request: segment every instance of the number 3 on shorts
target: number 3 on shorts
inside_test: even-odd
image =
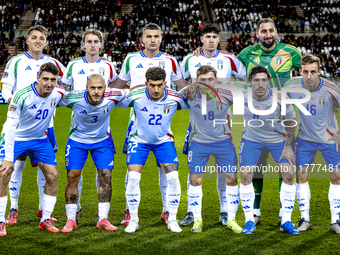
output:
[[[65,156],[68,156],[69,155],[69,151],[71,146],[69,145],[68,144],[66,148],[66,152]]]

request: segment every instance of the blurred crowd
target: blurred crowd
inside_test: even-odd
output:
[[[32,25],[41,24],[49,29],[48,44],[44,53],[57,59],[66,66],[69,61],[84,54],[81,48],[81,32],[89,28],[96,28],[106,33],[102,52],[104,57],[114,62],[119,71],[124,60],[128,53],[143,49],[141,38],[141,30],[145,24],[152,22],[157,24],[162,28],[163,36],[161,51],[171,54],[180,62],[189,53],[200,46],[200,29],[205,21],[198,0],[186,0],[176,1],[170,0],[148,1],[139,0],[133,1],[126,0],[124,1],[116,0],[108,2],[101,0],[64,0],[60,1],[48,0],[38,0],[29,4],[24,1],[14,1],[10,4],[0,0],[3,18],[1,24],[14,17],[20,18],[25,9],[31,8],[37,13]],[[321,57],[323,67],[322,72],[325,77],[338,77],[340,68],[340,28],[339,21],[340,5],[339,1],[329,0],[297,0],[293,2],[289,0],[257,0],[244,0],[240,1],[230,0],[212,0],[212,10],[216,15],[221,30],[229,30],[232,34],[227,41],[227,50],[236,55],[244,48],[258,42],[257,37],[252,35],[256,28],[256,22],[260,19],[266,17],[272,18],[276,24],[279,33],[285,33],[285,37],[277,37],[278,41],[296,46],[303,54],[312,53]],[[5,49],[5,43],[12,43],[11,28],[18,23],[12,22],[12,27],[7,30],[8,34],[0,33],[1,63],[5,63],[9,53]],[[132,15],[125,15],[120,13],[123,3],[133,4]],[[19,50],[27,50],[26,39],[22,36],[19,40]],[[324,36],[316,35],[317,31],[329,32]],[[303,17],[297,13],[303,10]],[[295,9],[297,4],[301,10]],[[295,35],[301,32],[305,35]]]

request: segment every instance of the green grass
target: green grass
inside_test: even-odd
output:
[[[151,153],[144,169],[141,181],[141,201],[139,209],[140,228],[135,234],[128,234],[124,232],[124,227],[119,224],[123,217],[123,212],[125,208],[124,181],[126,172],[125,155],[121,153],[129,114],[129,110],[123,109],[115,109],[111,115],[111,127],[117,151],[112,178],[113,193],[109,218],[110,222],[118,227],[118,232],[108,232],[96,228],[97,217],[96,212],[98,202],[95,181],[95,168],[90,156],[84,168],[84,178],[81,202],[84,213],[77,230],[69,234],[58,233],[54,234],[38,229],[39,219],[36,215],[38,207],[38,188],[36,182],[36,169],[32,168],[28,162],[24,171],[19,203],[19,213],[18,224],[14,226],[7,226],[7,236],[0,239],[1,254],[11,253],[16,254],[36,254],[85,253],[98,254],[107,252],[121,254],[172,254],[176,253],[193,254],[241,253],[246,254],[290,254],[294,253],[305,254],[317,253],[322,254],[335,254],[339,252],[339,237],[333,234],[328,230],[330,221],[330,212],[328,200],[329,178],[323,174],[321,178],[310,178],[310,184],[312,195],[310,216],[313,226],[313,230],[298,236],[293,236],[280,232],[277,224],[279,205],[278,178],[265,178],[261,207],[262,221],[254,235],[235,234],[230,230],[218,223],[219,209],[219,202],[214,175],[206,175],[203,181],[203,233],[192,233],[190,227],[184,227],[182,233],[171,233],[160,219],[162,203],[158,182],[158,171],[155,164],[155,158]],[[64,162],[64,151],[69,130],[71,110],[64,108],[58,108],[55,123],[55,127],[59,150],[57,156],[59,175],[59,188],[56,206],[53,215],[59,220],[54,225],[61,230],[66,222],[64,191],[66,180],[66,172]],[[179,173],[182,190],[182,194],[177,219],[182,220],[186,213],[187,205],[186,190],[187,170],[186,157],[181,153],[190,113],[186,111],[180,111],[175,114],[172,124],[180,164]],[[242,126],[236,124],[233,128],[233,137],[238,151]],[[0,105],[0,126],[4,123],[6,117],[7,105]],[[242,227],[244,224],[244,215],[240,205],[237,215],[237,221]],[[300,214],[296,203],[292,218],[294,222],[299,220]],[[315,162],[325,164],[319,153]],[[6,216],[8,215],[10,200],[8,204]],[[236,121],[240,121],[240,117],[234,117]],[[271,157],[269,163],[274,164]]]

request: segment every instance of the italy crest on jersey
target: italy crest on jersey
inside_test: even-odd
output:
[[[57,99],[53,98],[51,100],[51,107],[53,108],[56,104],[56,100]]]
[[[108,113],[109,110],[108,107],[105,107],[103,111],[104,113]]]
[[[222,60],[218,60],[217,62],[217,66],[218,70],[222,70],[223,68],[223,61]]]
[[[164,114],[168,114],[170,111],[170,106],[166,106],[165,104],[164,109]]]
[[[102,67],[100,67],[99,70],[99,75],[100,73],[103,77],[105,73],[105,69]]]
[[[159,61],[159,66],[160,68],[165,69],[165,61]]]
[[[276,60],[276,64],[279,65],[283,64],[282,63],[282,57],[281,56],[277,56]]]
[[[325,103],[325,97],[323,96],[319,96],[319,103],[322,107]]]

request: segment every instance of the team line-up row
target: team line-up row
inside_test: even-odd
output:
[[[260,127],[245,126],[239,153],[240,166],[266,165],[268,150],[279,166],[286,166],[291,170],[282,173],[280,222],[282,229],[293,235],[310,229],[309,210],[310,192],[308,182],[308,168],[302,167],[297,172],[297,185],[294,184],[294,165],[312,164],[317,149],[322,151],[327,165],[336,165],[340,161],[338,152],[339,136],[334,110],[339,104],[339,90],[335,85],[320,77],[320,60],[308,54],[304,59],[295,47],[276,42],[277,31],[271,18],[259,21],[257,34],[261,44],[248,47],[237,56],[217,50],[219,29],[211,24],[203,26],[201,39],[203,47],[197,56],[189,54],[179,69],[175,59],[158,51],[162,39],[161,30],[155,23],[144,26],[142,39],[145,47],[143,51],[132,53],[125,59],[121,73],[116,77],[112,64],[98,57],[103,39],[99,30],[87,30],[83,36],[85,57],[71,61],[65,70],[57,61],[41,53],[46,44],[46,29],[40,26],[31,28],[28,32],[29,51],[12,58],[6,67],[2,80],[4,97],[10,104],[4,135],[6,154],[0,169],[3,180],[0,187],[0,221],[4,223],[7,200],[7,183],[14,186],[22,183],[15,180],[21,174],[9,176],[13,169],[24,169],[26,141],[38,138],[39,145],[29,144],[31,160],[38,163],[41,170],[38,178],[40,199],[39,208],[42,212],[40,228],[58,232],[51,223],[54,219],[50,218],[56,199],[56,189],[57,173],[51,143],[45,139],[48,119],[52,118],[53,110],[58,104],[72,108],[74,116],[71,126],[70,136],[65,152],[65,160],[68,171],[68,182],[65,190],[67,222],[62,232],[71,232],[77,228],[77,219],[82,213],[79,202],[81,182],[81,170],[86,160],[87,150],[91,150],[98,172],[98,227],[108,230],[117,230],[107,220],[111,196],[111,169],[113,165],[113,155],[108,148],[114,144],[108,139],[108,115],[115,106],[133,107],[133,112],[127,134],[126,146],[128,171],[126,178],[127,209],[122,225],[128,225],[125,232],[134,232],[139,228],[138,209],[140,198],[139,184],[141,172],[149,151],[154,151],[159,167],[163,206],[162,218],[172,232],[181,232],[180,226],[194,224],[192,231],[201,233],[203,225],[201,214],[202,192],[202,174],[196,166],[205,166],[211,153],[215,156],[218,165],[237,166],[237,158],[234,146],[230,139],[231,132],[228,125],[213,125],[213,119],[225,119],[234,100],[231,91],[215,86],[218,78],[229,78],[232,74],[246,79],[252,88],[254,109],[267,110],[276,102],[274,112],[265,116],[251,113],[245,97],[245,120],[279,119],[281,108],[286,108],[285,127],[278,122],[274,127],[266,123]],[[241,173],[241,184],[238,188],[236,172],[218,173],[218,188],[221,208],[220,221],[236,232],[254,233],[255,224],[260,222],[260,199],[262,188],[261,178],[252,178],[253,172]],[[178,179],[178,161],[169,122],[177,109],[190,109],[190,127],[185,145],[188,155],[190,173],[188,177],[188,212],[184,220],[177,224],[176,217],[181,192]],[[295,78],[286,83],[286,87],[308,90],[313,96],[304,106],[309,109],[310,115],[299,114],[299,133],[295,143],[296,157],[291,148],[296,128],[294,120],[295,112],[293,106],[282,104],[280,94],[276,95],[269,86],[281,87],[281,81],[277,77],[291,78],[291,68],[299,68],[303,78]],[[331,231],[340,234],[339,212],[340,180],[336,171],[330,173],[331,181],[329,194],[331,213]],[[11,211],[7,220],[7,224],[15,224],[18,214],[18,192],[11,191]],[[301,211],[301,222],[296,230],[290,219],[296,195]],[[234,221],[240,198],[247,222],[243,229]],[[181,90],[186,85],[183,78],[191,77],[194,83],[188,88],[184,97],[184,90],[178,92],[165,88],[173,81]],[[88,90],[66,93],[61,87],[51,88],[58,81],[58,74],[64,84],[73,85],[75,90],[83,90],[86,83]],[[105,84],[121,89],[129,80],[131,91],[110,89],[105,92]],[[201,115],[202,98],[206,98],[207,115]],[[289,95],[291,99],[299,100],[306,95],[296,92]],[[0,235],[6,235],[5,224],[0,223]],[[50,65],[44,67],[43,63],[52,63],[56,70]],[[146,87],[137,87],[145,81]]]

